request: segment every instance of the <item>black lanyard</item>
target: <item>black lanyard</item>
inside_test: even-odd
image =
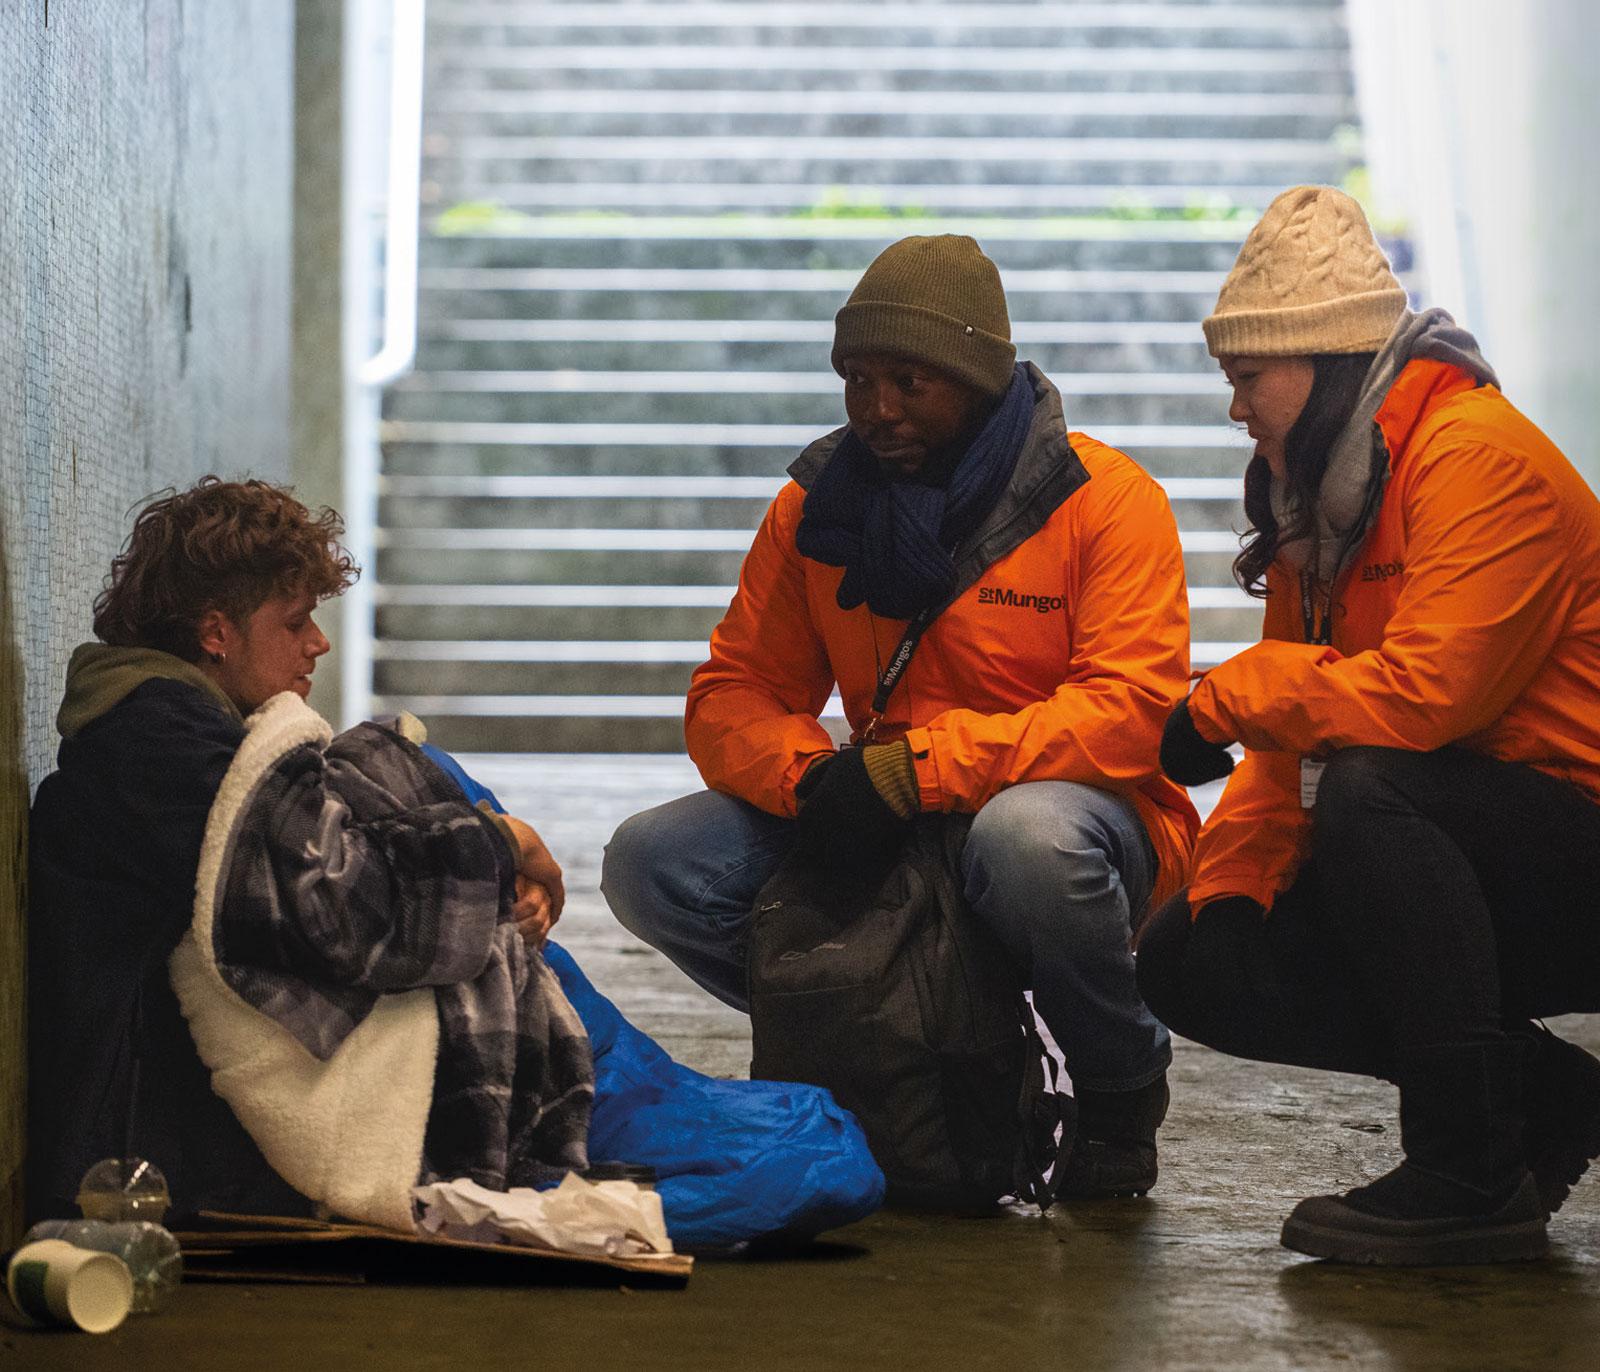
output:
[[[900,642],[881,675],[872,703],[872,714],[864,726],[851,739],[852,744],[865,745],[872,742],[893,690],[902,676],[923,634],[943,607],[936,605],[924,610],[910,621]]]
[[[1304,641],[1309,644],[1330,645],[1332,638],[1334,589],[1331,583],[1324,602],[1320,628],[1317,622],[1315,599],[1316,580],[1313,574],[1303,570],[1300,574],[1301,603],[1304,634]]]

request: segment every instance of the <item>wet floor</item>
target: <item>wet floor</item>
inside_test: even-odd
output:
[[[1552,1257],[1528,1266],[1419,1272],[1323,1267],[1277,1246],[1280,1220],[1301,1195],[1349,1186],[1386,1169],[1398,1155],[1392,1090],[1369,1081],[1246,1064],[1180,1042],[1172,1074],[1173,1106],[1161,1139],[1162,1181],[1147,1199],[958,1221],[885,1213],[834,1234],[807,1257],[760,1261],[702,1259],[685,1289],[514,1287],[319,1287],[187,1285],[168,1313],[132,1321],[109,1336],[35,1335],[0,1326],[0,1372],[18,1369],[386,1368],[871,1368],[1258,1369],[1390,1368],[1413,1372],[1600,1368],[1600,1180],[1585,1181],[1552,1224]],[[608,763],[481,759],[472,765],[512,809],[537,826],[568,870],[569,909],[558,933],[600,986],[681,1059],[711,1073],[742,1075],[749,1059],[743,1018],[721,1008],[610,922],[596,893],[599,848],[615,823],[634,809],[694,787],[688,764],[672,758]],[[1600,1050],[1600,1017],[1552,1022],[1557,1031]]]

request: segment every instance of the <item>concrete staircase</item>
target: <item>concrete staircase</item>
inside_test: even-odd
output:
[[[1260,612],[1229,580],[1247,441],[1227,425],[1225,391],[1197,327],[1256,212],[1287,183],[1342,178],[1356,155],[1343,8],[1338,3],[1058,2],[789,3],[785,0],[430,0],[420,360],[385,400],[375,688],[379,706],[421,713],[442,745],[468,751],[679,751],[683,690],[732,591],[743,550],[796,449],[843,418],[838,379],[827,366],[832,316],[872,256],[906,232],[970,231],[1002,268],[1020,354],[1037,362],[1067,393],[1070,423],[1126,450],[1164,482],[1178,514],[1189,568],[1197,666],[1257,636]]]

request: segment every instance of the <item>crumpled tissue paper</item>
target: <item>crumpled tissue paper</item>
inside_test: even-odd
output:
[[[659,1195],[628,1180],[589,1182],[570,1172],[555,1189],[538,1191],[526,1187],[494,1192],[466,1178],[415,1187],[411,1194],[422,1210],[417,1225],[425,1232],[452,1239],[543,1248],[562,1252],[617,1257],[667,1256],[673,1253]]]

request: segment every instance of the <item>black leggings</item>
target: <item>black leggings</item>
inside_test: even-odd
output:
[[[1213,902],[1191,921],[1186,894],[1167,903],[1146,923],[1139,942],[1138,983],[1147,1004],[1173,1031],[1229,1054],[1257,1060],[1391,1077],[1397,1057],[1414,1049],[1494,1040],[1510,1024],[1536,1017],[1600,1009],[1600,808],[1573,786],[1534,769],[1454,747],[1428,754],[1362,746],[1337,752],[1322,777],[1313,824],[1311,860],[1265,918],[1238,900]]]

